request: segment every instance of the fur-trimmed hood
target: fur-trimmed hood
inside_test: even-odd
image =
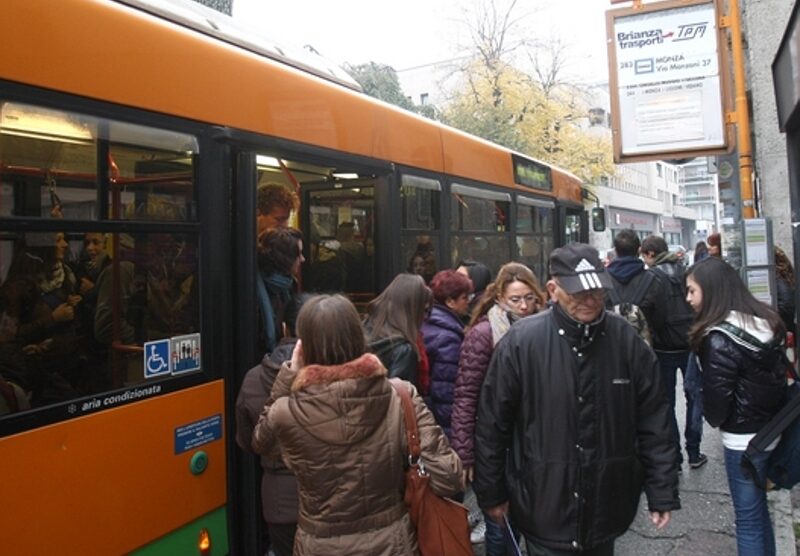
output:
[[[358,358],[340,365],[327,366],[319,365],[311,365],[301,368],[292,386],[292,391],[304,390],[313,385],[324,385],[343,380],[365,378],[376,376],[384,376],[388,373],[378,358],[370,353],[366,353]]]
[[[300,426],[313,436],[327,443],[339,445],[360,442],[370,435],[385,419],[393,393],[387,378],[387,371],[375,355],[368,353],[352,361],[335,366],[310,365],[301,369],[292,385],[292,392],[289,402],[289,409]]]

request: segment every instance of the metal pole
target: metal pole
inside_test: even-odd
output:
[[[738,0],[728,0],[731,41],[734,75],[735,101],[735,120],[737,131],[737,143],[740,171],[740,181],[742,208],[742,218],[747,219],[757,217],[754,199],[752,175],[753,171],[752,149],[750,135],[750,125],[745,83],[745,68],[741,32],[741,24]]]

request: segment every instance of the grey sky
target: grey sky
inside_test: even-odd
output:
[[[264,0],[234,0],[233,16],[281,44],[300,46],[310,44],[323,55],[335,62],[357,64],[372,61],[388,64],[399,70],[449,59],[464,52],[458,48],[470,42],[463,24],[463,9],[468,3],[457,0],[407,0],[400,2],[353,0],[295,0],[291,2],[268,2]],[[527,36],[543,40],[556,36],[567,46],[569,75],[585,83],[607,80],[605,44],[605,12],[610,6],[607,0],[523,0],[518,3],[518,14],[526,13],[523,23]]]

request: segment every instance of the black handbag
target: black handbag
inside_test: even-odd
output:
[[[790,489],[800,481],[800,384],[796,381],[787,388],[787,402],[784,406],[751,440],[743,456],[741,464],[746,473],[750,475],[759,487],[766,489],[770,481],[777,488]],[[751,461],[752,457],[765,451],[780,434],[781,439],[769,457],[765,473],[758,473]]]

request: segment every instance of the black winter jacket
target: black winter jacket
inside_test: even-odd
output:
[[[734,327],[723,329],[714,327],[703,339],[699,355],[702,368],[703,392],[703,409],[705,417],[710,425],[732,433],[745,434],[758,432],[782,408],[786,387],[786,364],[782,345],[778,339],[766,344],[760,344],[751,336]]]
[[[481,508],[487,509],[509,501],[511,518],[523,534],[541,544],[557,550],[584,550],[613,539],[624,533],[634,519],[643,486],[652,512],[679,509],[677,456],[670,432],[669,407],[661,385],[656,356],[625,320],[607,311],[592,325],[577,324],[556,305],[553,309],[518,321],[497,345],[482,388],[475,437],[476,469],[474,487]]]
[[[404,338],[400,336],[392,336],[371,341],[368,346],[369,351],[377,355],[381,362],[387,370],[389,378],[400,378],[412,383],[419,389],[417,372],[418,366],[418,356],[409,342]]]
[[[651,286],[651,291],[644,302],[640,305],[650,326],[652,337],[652,348],[657,351],[689,351],[689,330],[695,315],[686,301],[685,282],[683,267],[678,262],[663,262],[648,270],[654,277]],[[675,291],[671,282],[671,278],[676,279],[680,284],[680,292]]]

